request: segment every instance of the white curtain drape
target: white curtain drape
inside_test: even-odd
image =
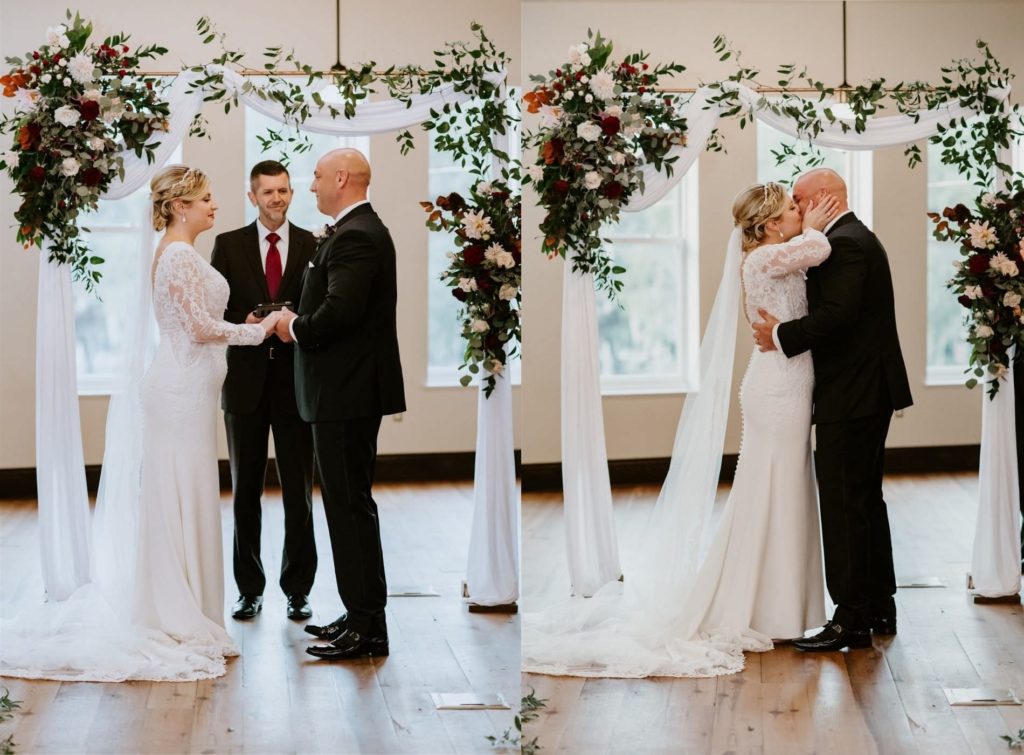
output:
[[[573,593],[589,595],[621,574],[613,520],[603,425],[597,351],[596,310],[592,281],[566,267],[564,275],[562,321],[561,415],[563,484],[568,557]],[[907,144],[928,137],[956,119],[974,117],[978,113],[957,104],[920,112],[918,118],[898,115],[870,119],[864,132],[844,131],[839,123],[828,125],[811,141],[818,146],[855,150],[870,150]],[[641,211],[661,200],[683,177],[703,151],[719,120],[722,107],[708,102],[721,91],[702,86],[681,110],[688,123],[687,143],[673,148],[668,157],[676,157],[671,177],[649,165],[643,167],[644,191],[635,193],[623,210],[632,212]],[[759,119],[790,136],[798,136],[796,122],[761,105],[762,95],[734,82],[723,82],[722,87],[736,92],[741,101]],[[1013,437],[1012,411],[995,412],[985,407],[983,437],[987,432],[998,438]],[[982,492],[1006,489],[1008,483],[1005,465],[991,463],[980,468]],[[1006,101],[1008,89],[993,93],[998,99]],[[683,463],[673,455],[672,466]],[[1018,501],[1014,486],[1011,501]]]
[[[49,599],[62,600],[90,580],[90,551],[88,499],[85,483],[76,374],[74,324],[69,267],[47,263],[45,249],[41,255],[36,343],[36,454],[40,539],[45,590]],[[152,162],[128,152],[122,153],[125,177],[112,183],[103,199],[122,199],[147,184],[164,165],[188,133],[190,124],[202,107],[205,92],[188,88],[206,74],[188,71],[177,76],[161,94],[170,105],[169,130],[154,137],[159,143]],[[360,104],[353,118],[333,120],[325,110],[302,125],[301,129],[336,135],[357,136],[395,131],[415,126],[430,117],[429,110],[443,108],[446,103],[469,101],[470,94],[457,92],[449,84],[428,95],[414,95],[411,106],[393,99]],[[481,414],[482,430],[487,447],[500,447],[504,428],[494,425],[506,415],[490,410]],[[283,108],[251,94],[240,95],[240,102],[283,123]],[[485,478],[500,482],[502,490],[506,490],[507,466],[493,453],[486,453]],[[243,77],[223,67],[209,66],[208,72],[223,72],[227,86],[240,89]],[[502,70],[487,77],[498,84],[506,77]],[[503,499],[503,507],[515,506],[515,492]],[[140,233],[140,246],[150,234]],[[110,547],[111,543],[96,543],[96,548]],[[511,433],[511,410],[507,416]],[[515,531],[509,536],[517,543]]]

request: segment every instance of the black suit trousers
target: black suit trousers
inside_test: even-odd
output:
[[[267,582],[260,553],[262,509],[261,503],[268,460],[268,436],[273,431],[278,475],[281,485],[285,520],[282,564],[279,584],[285,594],[310,594],[317,566],[312,513],[313,448],[310,426],[297,415],[293,401],[288,408],[275,398],[281,393],[276,384],[293,369],[291,360],[270,360],[261,400],[256,410],[246,414],[225,412],[234,496],[234,575],[240,594],[262,596]]]
[[[338,591],[348,615],[349,628],[363,636],[386,637],[385,611],[387,591],[377,506],[372,496],[378,434],[382,416],[366,418],[316,422],[312,424],[315,453],[323,503],[331,541]]]
[[[1020,507],[1022,516],[1021,537],[1021,550],[1022,572],[1024,574],[1024,348],[1018,347],[1012,366],[1012,372],[1014,383],[1015,410],[1016,452],[1018,475]]]
[[[826,582],[830,596],[837,607],[834,620],[843,626],[856,629],[868,628],[872,616],[895,617],[895,596],[896,589],[889,524],[882,489],[885,442],[891,419],[891,412],[850,420],[816,425],[816,445],[815,464],[819,490]]]

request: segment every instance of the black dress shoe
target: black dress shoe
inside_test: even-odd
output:
[[[303,620],[312,617],[312,610],[306,595],[300,594],[293,594],[288,596],[287,604],[287,618],[294,620]]]
[[[341,634],[336,640],[326,645],[314,645],[307,647],[306,652],[318,658],[329,660],[344,660],[368,657],[377,657],[390,655],[387,637],[365,637],[349,629]]]
[[[304,631],[320,639],[331,641],[335,640],[346,631],[348,618],[347,613],[342,615],[333,622],[322,626],[309,624],[304,627]]]
[[[896,617],[877,617],[871,620],[871,631],[873,635],[888,636],[897,635],[897,624]]]
[[[829,622],[820,633],[812,637],[795,640],[793,644],[797,649],[807,652],[821,652],[836,651],[846,648],[864,648],[871,647],[871,635],[869,630],[855,630],[846,628],[834,622]]]
[[[234,619],[243,620],[253,619],[261,610],[263,603],[263,597],[259,595],[240,595],[233,607],[233,611],[232,615]]]

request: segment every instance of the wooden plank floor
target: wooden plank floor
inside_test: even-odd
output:
[[[17,753],[494,753],[485,737],[498,736],[512,724],[513,712],[435,711],[430,692],[498,691],[516,708],[520,694],[519,622],[516,616],[468,613],[460,599],[472,512],[472,486],[467,484],[380,485],[376,489],[389,582],[396,585],[430,585],[442,594],[442,598],[391,598],[387,609],[391,654],[389,658],[332,664],[317,661],[303,652],[311,638],[285,616],[285,600],[277,586],[284,519],[278,492],[270,493],[264,507],[263,556],[269,579],[264,610],[253,622],[227,622],[242,651],[223,678],[189,683],[58,683],[0,678],[0,685],[23,705],[12,721],[0,725],[0,741],[13,733]],[[5,612],[41,599],[35,502],[0,501],[0,598]],[[315,528],[320,563],[311,600],[318,623],[334,619],[341,611],[322,506],[315,500]],[[229,498],[222,498],[228,606],[236,596],[230,566],[232,519]]]
[[[811,656],[785,646],[765,654],[749,654],[743,673],[714,679],[607,680],[524,675],[524,686],[548,701],[539,718],[527,726],[527,740],[537,736],[544,753],[738,753],[778,754],[1003,753],[1008,749],[999,736],[1024,729],[1024,707],[948,707],[942,687],[1010,686],[1024,696],[1024,615],[1020,606],[974,606],[965,590],[976,507],[977,475],[888,476],[885,481],[898,577],[940,576],[949,586],[944,589],[905,589],[898,591],[899,635],[893,638],[876,638],[873,649]],[[524,495],[523,516],[524,610],[532,610],[563,597],[568,585],[559,495]],[[659,490],[650,486],[615,489],[615,513],[624,570],[628,579],[630,561]],[[718,513],[729,489],[719,490]]]

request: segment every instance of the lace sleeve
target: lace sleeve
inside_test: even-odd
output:
[[[259,345],[264,339],[263,327],[255,324],[232,324],[212,315],[208,305],[205,284],[194,253],[185,247],[175,246],[165,250],[158,266],[156,286],[164,290],[170,309],[184,332],[196,343],[224,343],[232,345]]]
[[[762,269],[769,277],[779,278],[791,273],[818,266],[828,258],[831,252],[830,244],[824,234],[814,229],[809,229],[783,244],[772,245],[762,262]]]

